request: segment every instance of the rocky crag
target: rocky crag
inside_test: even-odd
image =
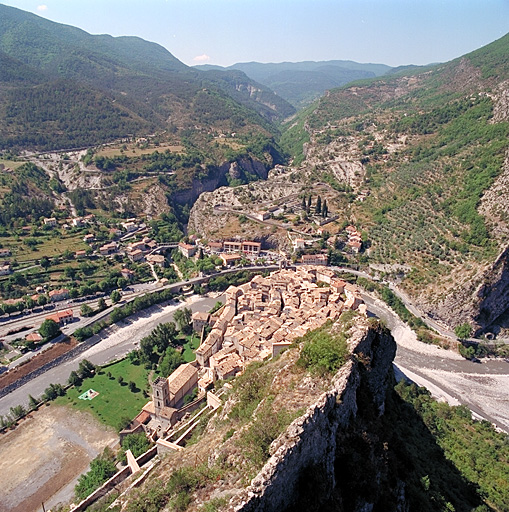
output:
[[[294,421],[289,427],[271,446],[272,456],[248,487],[234,498],[228,510],[239,512],[261,512],[289,510],[318,510],[333,498],[338,501],[338,462],[344,447],[342,439],[361,409],[369,407],[375,417],[384,414],[387,389],[392,380],[392,362],[395,355],[396,345],[390,333],[382,328],[371,329],[361,324],[352,335],[349,341],[353,356],[336,374],[329,389],[318,398],[303,415]],[[363,500],[360,496],[355,510],[370,510],[377,497]]]
[[[371,446],[354,455],[359,446],[359,439],[367,435],[369,422],[377,423],[384,417],[387,394],[394,382],[392,364],[397,346],[389,331],[372,320],[357,316],[346,324],[337,323],[331,329],[346,329],[349,354],[347,361],[334,376],[312,375],[296,365],[302,345],[286,351],[280,357],[257,369],[252,378],[259,382],[268,379],[269,387],[248,423],[239,425],[230,417],[239,400],[235,390],[208,424],[197,443],[187,446],[183,451],[167,454],[158,469],[153,472],[136,494],[124,496],[121,501],[122,510],[129,510],[138,503],[145,503],[145,496],[158,496],[161,509],[179,499],[172,494],[173,483],[184,478],[196,483],[187,489],[185,510],[202,510],[205,503],[214,504],[216,510],[243,512],[306,510],[324,510],[333,503],[336,510],[363,511],[387,502],[387,495],[393,503],[401,502],[404,511],[405,495],[401,481],[386,486],[389,471],[383,453],[383,441],[374,441]],[[246,453],[250,450],[245,444],[245,436],[262,416],[267,407],[271,407],[275,423],[280,412],[299,411],[296,418],[270,445],[268,459],[262,467],[253,473],[252,461]],[[357,459],[366,472],[366,480],[358,478],[355,496],[343,485],[349,480],[344,474],[345,468]],[[369,492],[362,491],[363,486],[370,488]]]

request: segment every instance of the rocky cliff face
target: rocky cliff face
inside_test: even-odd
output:
[[[436,315],[444,321],[453,326],[466,322],[470,323],[474,330],[474,335],[478,335],[487,330],[491,329],[497,318],[509,309],[509,245],[500,254],[494,263],[486,267],[473,279],[455,293],[449,296],[436,310]]]
[[[234,162],[225,162],[218,167],[216,171],[206,179],[198,180],[193,180],[191,187],[174,193],[172,197],[175,202],[182,204],[187,204],[192,205],[202,193],[215,191],[220,185],[225,183],[226,177],[228,174],[231,179],[238,179],[242,177],[245,172],[264,180],[268,178],[268,167],[260,161],[252,158],[243,158]]]
[[[368,407],[376,418],[383,414],[388,383],[392,381],[392,361],[395,355],[396,345],[390,333],[382,328],[370,329],[358,329],[349,340],[354,354],[352,358],[335,376],[331,388],[325,393],[275,441],[271,447],[272,456],[249,486],[232,500],[229,509],[238,512],[262,512],[290,510],[318,510],[333,498],[337,502],[338,467],[337,461],[343,449],[342,442],[346,431],[353,425],[360,410]],[[373,497],[366,496],[366,500],[358,502],[355,510],[371,510]]]

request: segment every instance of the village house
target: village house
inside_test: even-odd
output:
[[[271,214],[269,211],[260,211],[253,214],[254,217],[261,221],[264,221],[270,218]]]
[[[128,256],[131,261],[135,262],[140,261],[144,259],[144,253],[143,251],[139,249],[136,249],[131,252],[128,253]]]
[[[126,279],[131,280],[134,278],[135,274],[135,272],[127,268],[122,268],[121,271],[121,275]]]
[[[44,217],[43,222],[45,226],[54,227],[57,225],[57,221],[56,218],[52,217],[53,218],[45,218]]]
[[[242,259],[242,256],[239,254],[220,254],[220,257],[223,262],[224,266],[229,266],[234,264]]]
[[[66,299],[69,297],[69,290],[64,288],[63,289],[53,290],[51,290],[48,294],[50,301],[55,302]]]
[[[63,326],[67,324],[68,323],[73,322],[74,318],[74,315],[72,309],[67,309],[69,310],[55,312],[55,313],[46,317],[46,320],[52,320],[54,321],[61,326]]]
[[[301,260],[302,263],[308,265],[328,265],[328,256],[329,255],[320,253],[318,254],[306,254],[302,255]]]
[[[1,248],[0,251],[0,257],[7,257],[11,255],[11,251],[9,249],[5,248]]]
[[[193,245],[187,244],[181,241],[178,245],[179,252],[187,258],[191,258],[196,253],[197,247]]]
[[[257,242],[249,241],[243,241],[242,244],[241,249],[243,253],[249,255],[253,256],[257,256],[260,254],[261,248],[261,243]]]
[[[202,312],[198,311],[192,314],[192,322],[193,330],[198,333],[201,334],[203,329],[206,325],[208,325],[210,314],[206,312]]]
[[[296,238],[292,243],[295,250],[305,249],[305,240],[301,238]]]
[[[10,264],[5,264],[2,266],[0,266],[0,276],[4,275],[8,275],[12,272]]]
[[[146,260],[147,262],[158,266],[162,268],[165,266],[165,257],[162,255],[157,254],[147,255]]]
[[[240,253],[242,249],[242,242],[234,241],[223,241],[223,250],[228,253]]]
[[[83,239],[84,242],[89,243],[93,242],[95,239],[95,235],[91,234],[86,234]]]
[[[76,218],[72,218],[71,222],[72,226],[76,227],[80,227],[84,226],[84,222],[82,218],[80,217],[74,217]]]
[[[75,252],[75,257],[76,259],[80,259],[86,257],[86,251],[84,250],[79,250]]]
[[[121,225],[126,232],[129,233],[137,230],[139,226],[132,221],[128,221],[126,222],[121,223]]]
[[[99,248],[99,251],[101,255],[110,255],[116,253],[118,249],[117,243],[116,242],[113,242],[106,244]]]
[[[41,335],[37,332],[32,332],[25,337],[25,340],[29,342],[38,343],[42,341],[43,339]]]
[[[128,254],[132,253],[139,250],[143,252],[147,250],[146,246],[145,241],[141,241],[133,242],[127,245],[126,250]]]
[[[223,245],[223,243],[221,242],[209,242],[207,246],[211,254],[218,254],[222,251]]]

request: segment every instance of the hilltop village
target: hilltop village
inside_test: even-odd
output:
[[[198,312],[193,315],[193,328],[203,334],[207,328],[211,329],[196,351],[196,362],[182,365],[166,379],[159,377],[153,383],[153,397],[134,421],[131,428],[143,429],[160,437],[182,417],[182,404],[184,396],[197,386],[201,395],[208,391],[216,380],[223,380],[236,376],[251,362],[264,360],[277,355],[297,338],[321,326],[329,320],[336,321],[344,310],[357,310],[362,314],[366,314],[366,307],[357,287],[336,277],[332,271],[322,267],[300,266],[296,270],[282,269],[271,273],[268,277],[256,276],[249,282],[240,286],[230,286],[226,292],[226,301],[218,316]]]

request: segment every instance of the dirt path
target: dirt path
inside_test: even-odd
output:
[[[2,484],[2,498],[0,502],[0,512],[37,512],[42,509],[40,505],[48,500],[86,469],[91,460],[118,439],[116,432],[101,425],[90,414],[74,411],[69,408],[52,405],[44,407],[22,423],[15,431],[11,431],[0,437],[0,480]]]

